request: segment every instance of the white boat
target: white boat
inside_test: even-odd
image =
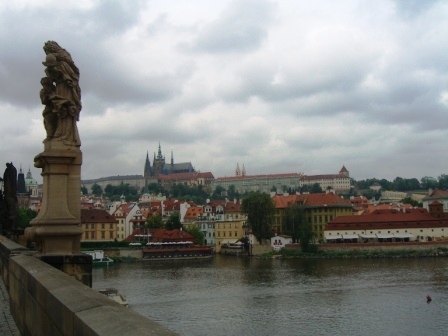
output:
[[[113,288],[107,288],[103,290],[99,290],[100,293],[105,295],[114,301],[126,307],[128,307],[128,303],[126,299],[120,294],[119,294],[117,289]]]
[[[92,264],[95,266],[107,266],[112,265],[114,264],[114,260],[104,255],[104,251],[102,250],[96,250],[92,251],[84,251],[85,254],[88,254],[92,256]]]

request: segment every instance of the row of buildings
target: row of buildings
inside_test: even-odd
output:
[[[82,180],[82,186],[91,191],[94,184],[101,186],[103,190],[109,184],[116,187],[122,183],[135,187],[137,190],[142,191],[144,187],[152,183],[156,183],[168,189],[174,184],[182,184],[188,186],[202,186],[207,190],[211,191],[215,190],[218,185],[229,191],[229,186],[233,186],[237,192],[241,193],[253,191],[269,192],[273,189],[281,191],[285,190],[293,190],[297,191],[304,186],[311,186],[317,183],[324,190],[331,189],[340,194],[350,191],[351,183],[349,172],[344,165],[337,174],[311,175],[305,175],[301,173],[270,174],[254,175],[248,175],[244,164],[240,170],[238,162],[233,176],[215,178],[211,172],[200,172],[195,170],[191,162],[187,162],[175,163],[172,151],[171,154],[171,161],[167,162],[159,143],[157,155],[154,153],[152,164],[148,152],[146,156],[143,175],[110,176],[97,179]]]
[[[439,241],[448,240],[448,191],[436,190],[423,199],[428,208],[417,208],[404,204],[389,204],[373,205],[365,197],[354,197],[346,200],[332,192],[313,194],[276,195],[271,196],[275,206],[275,214],[271,228],[274,243],[280,243],[284,237],[285,228],[284,226],[287,209],[293,205],[303,207],[305,220],[311,226],[316,242],[323,243],[419,241]],[[242,237],[248,237],[250,233],[246,216],[241,209],[241,202],[234,200],[224,200],[210,201],[204,206],[199,206],[189,202],[173,200],[154,196],[142,196],[141,202],[131,203],[123,202],[102,204],[101,200],[84,199],[82,206],[83,241],[144,240],[150,238],[144,228],[146,218],[156,212],[166,219],[175,211],[179,212],[184,229],[195,226],[204,234],[205,242],[219,252],[223,246],[237,243]]]

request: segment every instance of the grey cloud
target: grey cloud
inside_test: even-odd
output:
[[[406,19],[414,18],[424,13],[441,0],[394,0],[396,7],[396,12],[401,16]]]
[[[240,1],[233,1],[217,20],[203,27],[192,49],[197,51],[213,53],[246,52],[256,50],[267,36],[268,32],[268,27],[272,22],[275,9],[273,3],[263,0],[244,0]]]

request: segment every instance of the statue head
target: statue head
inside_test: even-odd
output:
[[[44,47],[43,48],[46,54],[55,53],[61,49],[62,49],[58,44],[57,42],[53,41],[47,41],[44,45]]]
[[[50,53],[46,55],[46,59],[44,63],[43,61],[42,64],[48,67],[54,65],[55,65],[57,60],[55,55],[51,53]]]

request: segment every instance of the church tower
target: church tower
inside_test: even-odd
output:
[[[165,157],[162,156],[161,147],[159,142],[159,144],[158,153],[153,162],[153,176],[158,176],[163,174],[163,169],[165,165]]]
[[[241,174],[240,168],[238,162],[235,170],[235,176],[240,176]]]
[[[144,171],[145,185],[149,184],[147,182],[151,175],[151,167],[149,157],[149,153],[147,152],[146,160],[145,162]]]

